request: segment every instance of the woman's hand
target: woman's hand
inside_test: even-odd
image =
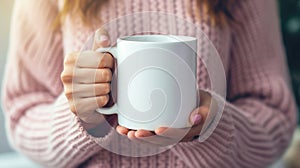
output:
[[[210,110],[210,106],[212,98],[210,94],[206,92],[202,91],[200,91],[200,106],[193,111],[190,116],[190,121],[193,126],[190,128],[178,129],[163,127],[157,128],[154,132],[150,131],[142,130],[130,130],[122,126],[118,126],[116,130],[120,134],[125,135],[130,139],[134,141],[144,142],[154,144],[154,145],[165,146],[170,145],[176,143],[180,140],[181,142],[185,142],[195,140],[193,139],[197,138],[200,133],[204,123]],[[180,138],[183,137],[182,139]]]
[[[92,128],[104,121],[104,116],[94,111],[98,108],[104,106],[109,102],[110,82],[112,78],[112,70],[114,66],[114,60],[112,56],[107,53],[103,53],[95,52],[95,49],[102,47],[109,47],[110,43],[108,35],[106,31],[102,31],[98,30],[95,34],[93,49],[89,51],[77,52],[69,54],[65,57],[64,65],[64,69],[61,75],[61,79],[64,86],[64,92],[69,102],[70,110],[80,118],[83,122],[86,129]]]

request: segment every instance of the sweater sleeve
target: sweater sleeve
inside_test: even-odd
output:
[[[67,100],[63,94],[63,88],[60,77],[63,67],[63,56],[62,35],[60,31],[53,31],[51,26],[53,21],[57,14],[57,3],[49,0],[17,0],[15,3],[12,24],[10,44],[8,59],[6,66],[2,97],[9,139],[16,150],[26,155],[35,161],[46,167],[75,167],[103,149],[97,143],[106,143],[108,135],[102,138],[95,138],[90,136],[83,128],[78,118],[70,112]]]
[[[290,89],[285,57],[281,40],[276,5],[276,0],[246,0],[241,2],[233,13],[235,20],[231,27],[232,37],[230,65],[230,71],[227,80],[228,94],[222,116],[216,128],[209,138],[204,142],[195,141],[179,144],[172,149],[175,154],[182,158],[185,163],[191,167],[215,167],[242,168],[265,167],[280,158],[283,153],[289,144],[296,124],[296,106]]]

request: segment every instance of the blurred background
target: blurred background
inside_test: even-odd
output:
[[[1,20],[0,27],[0,87],[2,83],[4,66],[6,58],[8,44],[10,23],[11,13],[14,0],[1,0],[0,3],[0,22]],[[7,142],[7,140],[5,134],[4,118],[1,106],[0,109],[0,153],[8,152],[12,151]],[[1,94],[1,90],[0,88],[0,92]]]
[[[300,104],[300,0],[280,0],[279,3],[281,22],[283,37],[284,42],[286,49],[291,76],[292,78],[293,90],[299,106]],[[9,38],[10,21],[12,8],[14,0],[0,0],[0,9],[1,13],[0,18],[1,22],[0,27],[0,82],[3,77],[3,73],[7,50]],[[6,138],[5,132],[4,119],[3,113],[0,107],[0,153],[7,153],[13,151],[9,145]]]
[[[279,0],[279,4],[281,21],[282,32],[288,60],[290,72],[292,77],[292,81],[294,93],[299,107],[300,103],[300,0]],[[299,118],[300,120],[300,116],[299,114]]]

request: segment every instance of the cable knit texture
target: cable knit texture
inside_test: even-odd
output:
[[[151,11],[173,14],[195,24],[203,30],[215,46],[221,56],[226,72],[228,88],[227,102],[221,119],[217,127],[209,138],[204,142],[193,141],[178,144],[171,149],[158,155],[140,158],[119,156],[104,149],[96,142],[109,143],[109,135],[99,138],[92,137],[83,128],[78,118],[71,113],[66,99],[63,94],[63,87],[59,77],[63,69],[63,60],[64,54],[80,50],[88,38],[100,24],[89,28],[84,26],[76,19],[72,21],[68,18],[60,31],[54,32],[51,28],[51,24],[59,9],[59,3],[54,0],[18,0],[15,4],[13,17],[9,52],[3,91],[3,102],[10,141],[15,148],[33,160],[46,167],[136,167],[187,167],[220,168],[252,168],[265,167],[280,157],[288,145],[296,123],[296,107],[290,91],[285,60],[280,34],[275,0],[242,0],[232,12],[236,22],[222,28],[213,27],[207,19],[197,19],[204,14],[195,7],[196,0],[171,0],[165,1],[155,0],[151,1],[133,0],[109,0],[99,12],[102,23],[107,23],[116,18],[138,12]],[[159,32],[195,36],[195,30],[174,20],[170,21],[154,16],[144,19],[138,18],[122,20],[111,26],[108,30],[113,41],[120,36],[141,32],[145,29],[144,25],[153,27]],[[203,58],[209,59],[204,42],[199,42],[198,76],[198,86],[204,88],[209,88],[206,71],[201,62]],[[171,22],[175,22],[174,28],[167,25]]]

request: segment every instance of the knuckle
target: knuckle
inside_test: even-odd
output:
[[[73,93],[71,92],[65,92],[65,95],[68,100],[73,100]]]
[[[107,63],[106,65],[106,58],[105,60],[107,53],[99,53],[100,55],[99,59],[100,58],[99,64],[100,62],[99,67],[106,67]]]
[[[73,76],[64,72],[61,74],[61,81],[64,83],[71,83],[73,80]]]
[[[100,98],[99,96],[99,101],[98,105],[102,107],[106,105],[107,104],[109,100],[108,96],[101,96]]]
[[[112,55],[110,54],[112,53],[107,53],[103,56],[105,56],[105,60],[110,64],[107,65],[111,65],[113,63],[113,59],[114,60]]]
[[[104,28],[100,28],[98,29],[97,29],[95,34],[98,35],[108,35],[108,31]]]
[[[110,68],[113,63],[112,64],[113,60],[112,55],[109,53],[102,53],[102,56],[100,62],[100,67],[103,67]]]
[[[112,77],[112,75],[111,70],[107,69],[103,69],[102,72],[102,77],[104,81],[110,81]]]
[[[114,68],[115,60],[113,56],[114,55],[109,54],[109,60],[108,58],[109,64],[109,68]]]
[[[109,93],[111,89],[111,85],[109,83],[105,83],[107,84],[104,84],[104,89],[103,87],[104,94],[108,94]]]
[[[65,73],[65,71],[63,71],[60,76],[61,81],[64,82],[63,77],[64,79]]]
[[[70,107],[71,112],[73,112],[75,114],[79,113],[78,112],[75,105],[72,103],[71,102]]]
[[[65,65],[74,64],[76,61],[77,57],[77,53],[75,52],[76,53],[71,53],[66,55],[65,58],[64,63]]]

